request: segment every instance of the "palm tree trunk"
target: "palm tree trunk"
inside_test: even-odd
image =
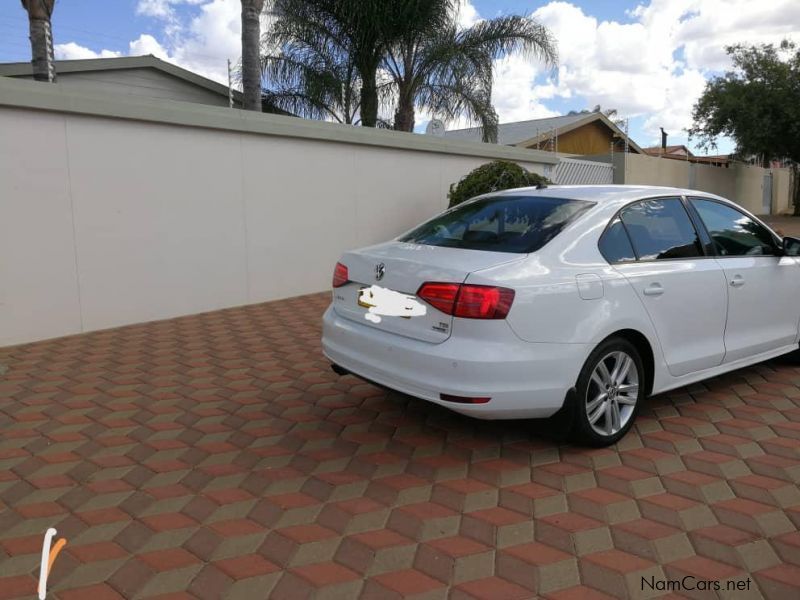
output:
[[[52,82],[56,81],[52,32],[50,20],[54,5],[54,0],[22,0],[23,8],[27,11],[29,20],[29,35],[31,44],[33,76],[36,81]]]
[[[45,19],[30,19],[29,21],[32,56],[33,76],[36,81],[55,82],[56,80],[51,29],[50,21]]]
[[[361,96],[360,109],[361,125],[367,127],[376,127],[378,118],[378,102],[376,68],[374,70],[370,69],[359,70],[361,75]]]
[[[241,0],[242,7],[241,16],[242,67],[243,109],[261,112],[262,108],[261,100],[262,88],[261,83],[260,52],[260,17],[264,4],[264,0]]]
[[[400,89],[398,101],[398,106],[395,113],[394,124],[394,129],[400,131],[413,132],[415,125],[415,111],[413,97],[410,97]]]

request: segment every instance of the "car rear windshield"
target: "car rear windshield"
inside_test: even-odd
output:
[[[514,253],[529,253],[539,250],[559,233],[569,223],[591,207],[594,203],[578,200],[537,196],[494,196],[471,201],[453,208],[425,223],[403,236],[398,241],[435,246]]]

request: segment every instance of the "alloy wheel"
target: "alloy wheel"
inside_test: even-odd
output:
[[[585,409],[589,424],[596,433],[605,437],[610,437],[624,428],[633,415],[639,394],[639,379],[636,364],[630,355],[623,351],[616,350],[604,356],[593,369],[587,391],[585,402]]]

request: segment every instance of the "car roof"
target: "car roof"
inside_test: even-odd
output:
[[[682,188],[659,186],[633,185],[550,185],[541,188],[533,187],[517,188],[495,192],[486,195],[499,196],[529,196],[534,195],[543,197],[564,198],[589,201],[607,204],[615,204],[624,205],[634,200],[662,196],[672,196],[689,195],[720,199],[725,199],[710,193]]]

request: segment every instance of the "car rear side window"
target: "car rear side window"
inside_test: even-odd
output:
[[[599,240],[599,249],[604,258],[611,264],[635,261],[636,257],[629,237],[621,220],[617,216],[609,225]]]
[[[528,253],[537,251],[561,232],[564,227],[592,206],[592,202],[578,200],[537,196],[494,196],[464,203],[434,218],[401,237],[399,241],[428,245],[512,253]]]
[[[679,198],[665,198],[641,201],[626,208],[619,214],[630,238],[639,260],[658,260],[691,258],[703,256],[702,245],[687,212]]]
[[[690,201],[702,220],[708,231],[720,256],[754,256],[775,255],[777,248],[776,243],[771,233],[763,226],[738,210],[719,202],[691,197]]]

